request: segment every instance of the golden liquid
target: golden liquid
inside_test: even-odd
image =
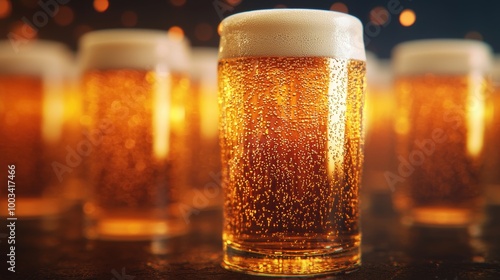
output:
[[[84,206],[89,223],[85,233],[91,238],[112,239],[149,239],[153,237],[167,237],[183,233],[187,223],[182,219],[179,203],[180,192],[184,186],[186,173],[186,157],[189,152],[184,131],[185,115],[184,101],[188,85],[187,79],[179,75],[169,75],[139,70],[96,70],[86,72],[84,79],[85,96],[87,109],[84,118],[88,123],[89,131],[100,129],[102,133],[99,144],[93,146],[88,161],[91,192],[89,202]]]
[[[223,238],[225,252],[224,263],[227,267],[252,273],[289,275],[300,274],[318,274],[352,268],[359,264],[358,190],[360,183],[362,160],[362,112],[365,63],[360,61],[318,57],[252,57],[248,58],[222,59],[219,64],[220,111],[220,139],[222,150],[222,184],[225,193]]]
[[[446,76],[424,75],[426,76],[401,77],[397,80],[396,89],[398,96],[398,111],[395,129],[398,135],[398,155],[411,163],[412,152],[414,171],[408,176],[402,176],[404,181],[395,187],[395,204],[403,213],[404,221],[408,223],[442,226],[466,226],[478,220],[481,201],[481,188],[479,182],[479,175],[483,152],[485,91],[487,84],[482,77],[464,76]],[[427,141],[427,153],[417,142]],[[414,156],[418,153],[424,157]]]
[[[38,217],[57,214],[64,207],[65,201],[58,198],[59,194],[63,191],[62,182],[59,182],[52,168],[51,163],[56,160],[61,160],[64,151],[60,147],[63,143],[58,135],[49,135],[43,131],[44,118],[51,118],[46,116],[44,110],[44,98],[46,98],[44,81],[40,77],[16,75],[1,75],[0,80],[0,174],[7,180],[8,172],[7,165],[15,164],[15,191],[16,199],[15,216]],[[0,212],[2,216],[7,216],[7,185],[5,185],[4,195],[0,201]],[[44,120],[46,125],[50,126],[55,130],[59,130],[61,126],[59,118],[54,122]]]

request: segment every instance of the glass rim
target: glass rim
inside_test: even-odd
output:
[[[487,44],[480,41],[468,39],[424,39],[420,40],[414,40],[401,43],[395,46],[392,51],[392,58],[395,74],[404,75],[418,74],[426,72],[440,74],[454,74],[475,71],[490,72],[492,65],[492,48]]]
[[[10,40],[0,40],[0,73],[5,74],[10,74],[45,75],[49,75],[67,71],[72,69],[74,60],[74,53],[64,44],[58,41],[33,39],[28,42],[20,45],[16,48]]]
[[[120,69],[124,68],[137,69],[152,69],[158,65],[162,65],[162,71],[174,71],[187,72],[189,69],[189,42],[184,36],[180,37],[173,36],[166,30],[128,28],[118,28],[116,29],[107,29],[92,31],[82,36],[79,41],[79,50],[78,54],[80,70],[97,69]]]

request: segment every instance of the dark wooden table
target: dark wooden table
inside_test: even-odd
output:
[[[8,249],[5,224],[0,229],[0,253],[2,257],[0,268],[0,279],[113,279],[117,280],[162,279],[263,279],[259,277],[229,272],[221,268],[221,213],[215,210],[200,213],[191,217],[192,232],[188,235],[164,242],[117,242],[87,241],[81,235],[82,220],[79,209],[75,209],[59,220],[36,222],[19,219],[16,228],[16,273],[7,272],[6,254]],[[389,195],[373,196],[369,207],[363,210],[362,222],[363,238],[362,252],[363,266],[352,274],[322,277],[317,279],[500,279],[500,206],[489,206],[486,211],[487,219],[484,224],[482,236],[472,239],[465,230],[434,230],[402,227],[391,207]]]

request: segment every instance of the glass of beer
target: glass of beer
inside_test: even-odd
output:
[[[492,74],[492,93],[487,100],[487,122],[485,146],[485,163],[483,179],[485,186],[486,203],[492,205],[500,205],[500,172],[498,172],[500,165],[500,148],[498,144],[498,139],[500,139],[500,56],[496,55],[493,61]]]
[[[364,122],[365,133],[364,154],[363,186],[361,191],[362,205],[362,209],[367,209],[380,203],[379,199],[390,196],[390,190],[387,185],[384,175],[385,172],[394,168],[395,157],[396,158],[394,149],[395,141],[395,136],[393,129],[395,102],[393,89],[392,72],[389,61],[379,59],[373,54],[367,52],[367,85],[364,109],[365,109]]]
[[[189,88],[188,72],[189,68],[188,46],[185,40],[162,31],[121,29],[117,30],[104,30],[87,33],[80,39],[80,61],[82,72],[85,112],[81,120],[87,129],[88,148],[83,151],[88,164],[90,193],[84,208],[86,219],[85,235],[91,239],[128,240],[155,240],[177,236],[186,232],[187,223],[184,219],[180,200],[185,181],[188,146],[185,130],[185,101]]]
[[[358,196],[363,157],[362,109],[364,96],[365,70],[365,55],[360,21],[349,15],[330,11],[295,9],[282,9],[245,12],[226,18],[220,25],[219,78],[220,135],[222,163],[222,185],[224,193],[223,266],[228,269],[252,274],[281,276],[316,275],[353,270],[360,265],[360,242]]]
[[[208,210],[221,209],[222,201],[222,191],[220,187],[220,155],[218,123],[217,69],[218,53],[218,48],[196,47],[191,49],[191,92],[188,104],[190,106],[189,115],[190,140],[197,144],[197,148],[192,150],[190,165],[190,174],[189,183],[191,188],[186,201],[194,210]]]
[[[16,52],[10,41],[0,41],[0,162],[2,178],[7,180],[0,203],[0,212],[2,217],[28,217],[35,218],[56,216],[66,209],[68,202],[63,195],[65,191],[64,184],[68,182],[68,173],[59,167],[64,165],[65,152],[62,147],[68,145],[64,136],[65,117],[64,110],[66,72],[71,61],[71,52],[62,44],[50,41],[39,40],[22,44]]]
[[[397,169],[393,172],[386,172],[387,182],[394,191],[394,205],[401,212],[403,223],[411,225],[438,227],[466,227],[477,228],[481,221],[482,195],[482,187],[479,180],[484,148],[485,122],[485,99],[489,86],[489,80],[486,75],[490,68],[491,52],[489,47],[482,42],[467,40],[446,40],[422,40],[403,43],[397,46],[393,52],[394,69],[396,74],[397,112],[395,127],[397,138]]]

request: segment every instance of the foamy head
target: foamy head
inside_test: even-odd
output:
[[[496,54],[493,61],[492,74],[492,81],[497,84],[500,84],[500,55]]]
[[[430,73],[439,74],[461,74],[473,71],[489,71],[491,67],[491,49],[487,44],[477,41],[461,39],[442,39],[440,40],[420,40],[407,42],[397,45],[393,51],[393,62],[395,73],[399,75],[410,75]]]
[[[366,77],[368,85],[370,86],[376,83],[377,79],[378,58],[377,57],[374,53],[367,51],[366,54]]]
[[[198,47],[196,48],[192,48],[191,57],[191,77],[196,81],[202,82],[209,85],[216,85],[217,81],[217,70],[218,52],[216,48],[210,48]]]
[[[51,41],[41,40],[34,40],[20,45],[15,48],[9,40],[0,41],[0,74],[15,74],[41,76],[60,75],[65,74],[73,61],[73,53],[63,44]]]
[[[366,63],[367,67],[366,68],[366,73],[367,83],[369,87],[386,88],[390,87],[392,84],[392,71],[391,66],[389,61],[384,59],[380,59],[374,54],[368,51],[366,55],[367,56]]]
[[[165,31],[133,29],[111,29],[91,32],[87,33],[81,38],[79,43],[80,51],[79,55],[80,65],[83,70],[94,69],[142,69],[147,70],[161,68],[165,68],[172,71],[185,72],[189,71],[189,44],[185,38],[176,36]]]
[[[223,20],[219,30],[221,37],[219,53],[219,59],[240,57],[259,56],[284,56],[305,57],[309,56],[342,58],[349,59],[365,60],[365,53],[363,41],[363,31],[361,23],[358,19],[347,14],[332,11],[299,9],[275,9],[273,10],[263,10],[240,13],[229,17]]]

